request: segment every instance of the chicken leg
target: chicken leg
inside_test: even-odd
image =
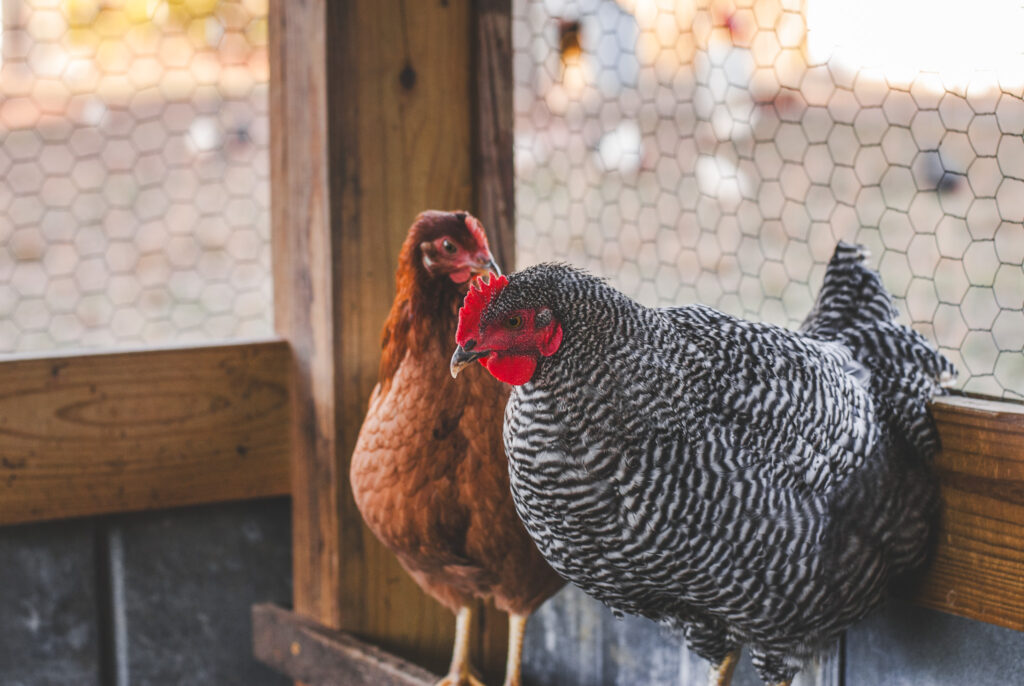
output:
[[[504,686],[521,686],[521,662],[525,625],[528,619],[527,615],[509,614],[509,636],[507,654],[507,662]]]
[[[470,606],[462,606],[456,616],[456,632],[453,649],[452,659],[448,674],[434,686],[485,686],[471,672],[469,657],[469,642],[473,613]]]
[[[712,666],[709,677],[709,686],[730,686],[734,673],[740,657],[740,649],[738,648],[731,652],[717,665]]]

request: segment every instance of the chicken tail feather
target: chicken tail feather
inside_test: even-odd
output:
[[[813,309],[800,328],[803,333],[814,338],[843,344],[870,373],[870,391],[884,414],[919,456],[930,458],[939,450],[938,436],[927,408],[927,401],[955,379],[956,370],[953,364],[919,333],[897,322],[898,313],[878,274],[867,266],[868,251],[862,246],[840,242],[826,271],[821,291]]]

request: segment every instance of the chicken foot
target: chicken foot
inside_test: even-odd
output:
[[[717,665],[712,666],[709,677],[709,686],[730,686],[734,672],[739,661],[741,650],[738,648],[731,652]]]
[[[523,642],[525,627],[528,617],[527,615],[509,614],[509,636],[507,654],[507,662],[504,686],[521,686],[521,663]]]
[[[463,606],[459,610],[456,616],[456,631],[453,649],[452,659],[448,674],[434,686],[484,686],[484,684],[472,674],[469,659],[469,648],[473,614],[471,607]]]

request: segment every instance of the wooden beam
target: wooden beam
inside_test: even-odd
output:
[[[288,348],[281,340],[254,343],[79,355],[16,356],[0,361],[0,525],[287,494]]]
[[[514,136],[512,17],[511,0],[478,0],[474,4],[475,13],[474,40],[474,101],[475,106],[474,177],[476,188],[475,211],[492,238],[492,251],[499,265],[507,272],[515,270],[515,215],[513,150]]]
[[[474,20],[471,0],[419,3],[396,0],[275,0],[270,4],[271,84],[272,243],[277,331],[293,345],[296,374],[293,390],[292,468],[295,610],[331,628],[344,628],[431,668],[442,669],[449,659],[453,629],[452,615],[419,590],[391,555],[364,529],[349,489],[349,460],[377,373],[381,328],[394,294],[394,271],[400,246],[414,217],[425,208],[474,209]],[[503,671],[505,621],[485,614],[476,662],[491,676]],[[510,233],[495,243],[511,245]],[[492,216],[509,216],[509,206]]]
[[[413,664],[395,657],[346,633],[327,629],[304,617],[270,604],[253,606],[253,651],[256,658],[286,676],[313,686],[335,686],[342,683],[346,686],[432,686],[438,682],[439,677]]]
[[[301,3],[288,0],[274,0],[269,5],[270,73],[270,126],[272,249],[276,330],[291,343],[296,368],[291,390],[293,423],[290,433],[291,489],[293,500],[293,558],[295,606],[330,627],[341,626],[341,590],[338,579],[342,553],[338,518],[341,481],[336,458],[338,451],[335,405],[341,392],[336,375],[337,326],[334,310],[334,260],[330,219],[327,135],[326,0]]]
[[[485,226],[489,234],[492,252],[500,267],[507,273],[516,269],[515,234],[514,160],[513,152],[514,134],[512,15],[512,0],[475,0],[472,32],[473,60],[473,140],[472,151],[475,200],[472,210]],[[478,616],[483,630],[474,633],[474,653],[482,657],[479,663],[489,681],[497,682],[501,677],[508,638],[506,619],[490,606]]]
[[[956,396],[936,399],[931,408],[942,439],[942,452],[935,461],[944,503],[943,521],[934,560],[917,601],[928,607],[989,623],[1024,631],[1024,404]]]

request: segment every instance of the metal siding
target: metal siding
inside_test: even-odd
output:
[[[650,621],[634,617],[616,619],[607,608],[575,588],[568,587],[544,605],[529,622],[524,648],[524,675],[528,684],[558,684],[562,686],[685,686],[706,684],[709,665],[685,649],[682,640]],[[797,679],[794,686],[835,686],[839,685],[838,660],[831,656],[820,664],[814,665]],[[733,686],[761,686],[748,657],[745,653],[733,680]]]
[[[111,562],[123,570],[123,589],[114,591],[115,606],[121,593],[127,642],[125,658],[130,686],[181,684],[236,684],[250,686],[283,685],[289,682],[253,660],[250,609],[255,601],[291,602],[290,515],[286,498],[147,514],[122,519],[111,533],[121,540],[110,547],[114,552],[120,544],[122,559]]]
[[[77,521],[13,527],[0,529],[0,683],[4,686],[90,686],[99,684],[99,642],[97,616],[97,589],[94,560],[94,525],[90,522]]]
[[[975,686],[998,686],[1020,682],[1024,669],[1024,640],[1019,632],[894,601],[890,606],[849,631],[847,637],[847,664],[845,686],[875,686],[882,683],[888,686],[960,686],[964,684]]]

